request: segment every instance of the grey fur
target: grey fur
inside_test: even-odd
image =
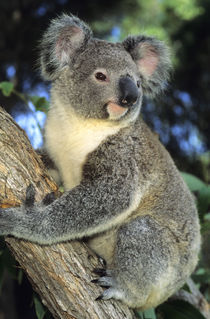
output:
[[[43,75],[48,79],[53,79],[51,95],[52,101],[46,125],[46,148],[60,172],[66,191],[62,197],[54,201],[51,195],[42,202],[33,206],[34,196],[32,187],[27,192],[26,204],[22,207],[0,211],[0,235],[8,234],[42,244],[50,244],[72,239],[87,238],[88,245],[106,260],[108,269],[96,272],[102,277],[93,281],[107,288],[100,298],[104,299],[117,298],[131,307],[144,309],[156,306],[165,300],[173,293],[182,286],[196,266],[200,243],[199,223],[196,208],[192,197],[168,153],[139,116],[143,94],[155,95],[164,88],[164,84],[168,77],[170,66],[168,50],[162,42],[150,37],[141,36],[128,38],[122,43],[111,43],[92,38],[90,29],[76,17],[63,15],[51,23],[42,40],[41,66]],[[132,90],[138,97],[132,105],[126,104],[126,97],[129,93],[123,85],[123,92],[118,83],[123,78],[124,83],[132,83]],[[97,72],[106,76],[106,80],[101,81],[96,78]]]
[[[141,51],[138,47],[145,43],[147,43],[152,46],[152,51],[159,56],[159,61],[158,66],[154,73],[152,77],[148,78],[142,75],[142,86],[144,90],[144,94],[152,97],[161,91],[165,89],[167,81],[169,77],[171,67],[170,62],[170,54],[169,50],[162,41],[157,40],[153,37],[149,37],[142,35],[135,37],[129,36],[123,43],[125,48],[131,55],[134,60],[138,60],[139,58],[143,57]]]
[[[59,36],[67,30],[68,31],[67,36],[69,40],[72,35],[72,31],[73,27],[81,28],[84,32],[85,37],[78,47],[72,47],[70,41],[66,42],[66,47],[63,48],[70,53],[71,51],[74,56],[77,52],[77,48],[81,52],[83,46],[88,42],[92,35],[92,31],[88,27],[87,25],[83,23],[80,19],[72,15],[62,14],[59,18],[52,20],[48,29],[45,33],[42,40],[40,44],[41,53],[40,60],[42,75],[48,80],[52,80],[56,71],[60,70],[67,63],[61,63],[58,56],[56,56],[56,43],[59,39]]]

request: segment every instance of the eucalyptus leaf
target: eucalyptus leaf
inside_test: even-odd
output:
[[[45,315],[45,311],[46,312],[44,308],[44,307],[40,301],[37,296],[34,296],[33,301],[34,301],[35,311],[38,319],[43,319]]]
[[[206,213],[208,209],[208,208],[210,205],[210,187],[209,185],[205,185],[204,187],[199,190],[198,203],[198,207],[199,211],[202,215]]]
[[[160,310],[163,319],[205,319],[205,318],[197,309],[187,302],[186,302],[182,300],[174,300],[176,301],[166,302],[157,308],[159,312]]]
[[[143,319],[155,319],[157,318],[155,312],[154,308],[152,308],[147,310],[146,310],[142,312],[140,311],[136,311],[136,313],[138,317],[138,318]]]
[[[137,318],[142,319],[144,319],[144,315],[143,312],[139,311],[135,311]]]
[[[47,99],[43,97],[37,96],[29,96],[29,98],[36,108],[37,111],[40,111],[47,112],[49,108],[49,101],[47,101]]]
[[[14,84],[12,82],[4,81],[2,82],[0,82],[0,88],[2,91],[3,95],[8,97],[9,96],[10,96],[14,88]]]
[[[206,184],[203,182],[198,178],[191,174],[185,172],[181,172],[181,174],[186,183],[191,191],[200,191],[201,189],[206,187]]]
[[[206,284],[210,284],[210,270],[208,269],[203,268],[199,268],[195,273],[193,276],[193,280],[194,278],[195,282],[199,282],[201,285],[201,283]]]

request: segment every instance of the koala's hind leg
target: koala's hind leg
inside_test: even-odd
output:
[[[171,273],[170,261],[174,252],[170,250],[170,240],[166,236],[165,229],[161,227],[149,216],[139,217],[124,225],[119,228],[115,250],[115,254],[112,269],[104,270],[96,270],[96,273],[101,276],[98,280],[92,281],[104,287],[108,287],[98,299],[107,299],[114,298],[122,301],[132,308],[137,308],[146,309],[155,306],[168,298],[174,288],[174,272]]]

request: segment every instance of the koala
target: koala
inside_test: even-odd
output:
[[[184,284],[196,266],[200,244],[200,234],[198,217],[194,200],[168,153],[156,136],[147,126],[140,115],[143,96],[155,96],[164,90],[169,76],[171,64],[168,50],[164,43],[154,38],[143,35],[129,36],[122,42],[113,43],[95,38],[87,25],[75,16],[63,14],[51,22],[41,41],[41,55],[40,62],[42,74],[45,79],[52,82],[51,93],[51,105],[45,126],[45,147],[51,159],[55,164],[66,191],[60,198],[36,204],[32,188],[28,190],[25,206],[0,210],[0,234],[5,236],[10,235],[41,244],[51,244],[76,239],[85,239],[92,250],[106,261],[106,267],[95,271],[100,276],[92,281],[106,288],[99,298],[105,300],[112,298],[118,299],[130,307],[143,310],[156,306],[164,301]]]

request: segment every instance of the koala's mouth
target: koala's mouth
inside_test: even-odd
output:
[[[110,101],[111,102],[106,103],[106,108],[108,115],[109,113],[109,118],[115,120],[113,119],[118,119],[125,115],[128,111],[128,107],[125,107],[121,106],[118,104],[114,102]]]

